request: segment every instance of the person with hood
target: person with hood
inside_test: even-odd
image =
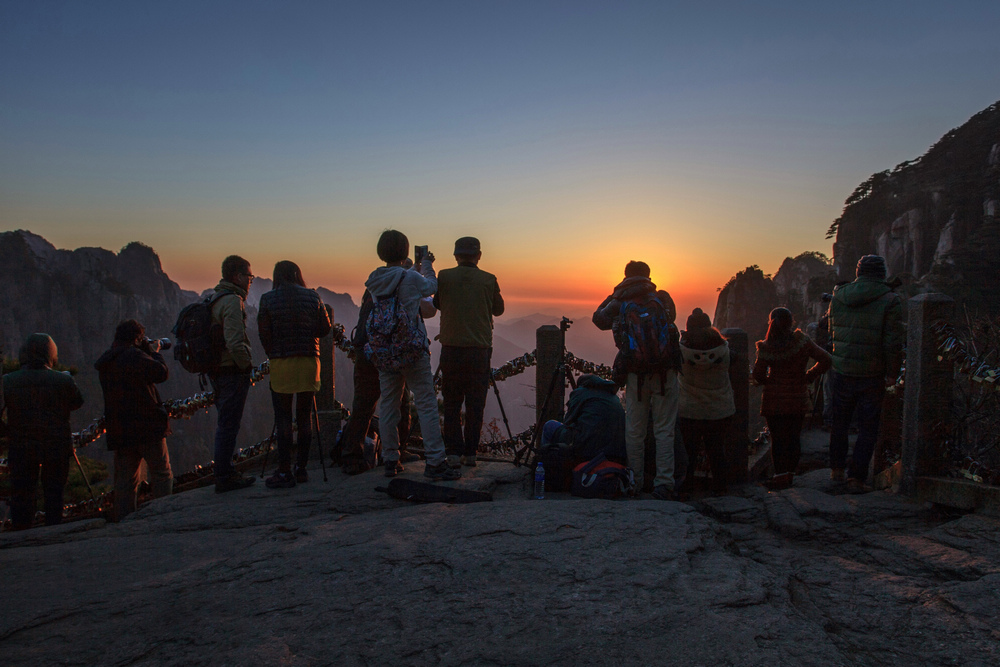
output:
[[[377,255],[386,264],[371,273],[365,284],[374,301],[372,316],[385,314],[380,301],[390,305],[395,298],[396,308],[411,326],[407,342],[412,345],[405,358],[386,358],[399,352],[393,349],[377,347],[381,340],[369,332],[365,352],[371,362],[379,369],[380,395],[378,402],[379,430],[386,477],[393,477],[404,471],[400,460],[398,427],[401,396],[405,384],[412,393],[423,440],[426,461],[424,476],[433,480],[455,480],[461,478],[461,470],[448,465],[439,421],[438,406],[430,362],[429,342],[420,309],[422,301],[436,292],[438,285],[433,266],[434,255],[429,253],[412,269],[404,268],[409,252],[409,241],[403,233],[396,230],[386,230],[381,234],[377,246]]]
[[[678,378],[679,358],[675,324],[676,310],[672,299],[666,291],[658,290],[650,278],[650,268],[645,262],[631,261],[625,266],[625,278],[593,313],[592,321],[600,330],[613,330],[619,351],[614,363],[614,380],[617,386],[625,386],[626,412],[626,443],[629,464],[633,471],[637,488],[644,488],[644,448],[648,422],[652,419],[656,452],[656,469],[653,484],[653,497],[665,500],[674,499],[674,437],[678,406]],[[663,337],[666,353],[658,359],[638,363],[626,352],[635,341],[636,331],[630,331],[628,312],[635,312],[639,317],[655,320],[657,331],[648,332],[655,337]],[[651,340],[642,344],[648,350]]]
[[[156,384],[167,381],[169,373],[165,360],[159,352],[159,342],[146,339],[144,326],[131,318],[119,324],[111,347],[95,363],[103,392],[105,408],[104,414],[108,449],[114,452],[114,520],[119,521],[136,510],[138,489],[141,481],[141,462],[145,460],[153,498],[171,495],[173,480],[166,440],[170,432],[168,413],[161,403]]]
[[[82,394],[69,374],[52,370],[59,360],[57,346],[48,334],[36,333],[28,337],[19,352],[20,369],[3,377],[3,391],[6,407],[9,444],[8,462],[10,467],[11,493],[10,503],[13,528],[17,530],[31,528],[36,506],[35,497],[40,468],[44,495],[45,525],[56,525],[62,522],[63,496],[73,452],[70,413],[83,405]]]
[[[757,356],[752,373],[753,380],[763,387],[761,414],[765,417],[771,436],[775,476],[771,481],[772,488],[786,488],[792,485],[801,454],[800,435],[805,414],[810,410],[808,387],[830,367],[830,355],[799,329],[795,329],[792,313],[787,308],[779,307],[771,311],[765,339],[756,343]],[[817,361],[807,372],[806,368],[810,359]]]
[[[249,262],[240,256],[231,255],[222,262],[222,279],[216,287],[212,308],[213,326],[218,326],[223,333],[224,343],[218,368],[208,375],[214,392],[218,419],[214,445],[215,492],[222,493],[249,487],[256,480],[251,476],[245,476],[234,468],[232,461],[244,409],[251,382],[252,361],[250,344],[246,328],[245,300],[254,277]]]
[[[688,453],[688,467],[686,482],[689,489],[693,484],[698,450],[705,449],[711,469],[713,492],[720,493],[725,490],[728,479],[726,448],[731,439],[729,434],[731,418],[735,413],[734,395],[729,376],[730,352],[727,341],[712,324],[709,316],[696,307],[687,321],[687,328],[680,338],[680,350],[683,358],[678,415],[678,425]]]
[[[626,432],[626,414],[617,395],[618,387],[614,382],[592,374],[584,374],[578,379],[577,388],[572,391],[568,400],[566,417],[563,422],[551,420],[543,426],[542,445],[539,456],[546,473],[546,488],[553,491],[569,491],[572,483],[572,471],[577,465],[589,461],[603,453],[609,461],[627,465]]]
[[[905,338],[901,299],[886,282],[886,264],[883,256],[865,255],[857,263],[855,281],[835,289],[830,307],[829,321],[833,347],[831,384],[833,401],[830,447],[831,478],[836,481],[844,480],[849,445],[848,434],[852,414],[857,417],[858,434],[849,471],[848,492],[863,493],[880,425],[882,402],[886,387],[895,383],[901,368]]]
[[[274,412],[278,452],[278,470],[264,482],[268,488],[289,488],[308,481],[307,467],[312,434],[312,422],[315,393],[320,387],[320,338],[330,332],[332,326],[330,313],[315,290],[307,288],[299,266],[290,260],[276,262],[273,272],[273,289],[261,296],[257,319],[259,337],[270,362],[269,381]],[[296,467],[293,474],[291,467],[291,453],[293,437],[293,398],[295,403],[295,423],[297,427]]]

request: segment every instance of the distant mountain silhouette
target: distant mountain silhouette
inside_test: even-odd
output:
[[[716,322],[756,332],[766,329],[767,313],[777,304],[791,308],[802,325],[817,319],[825,309],[821,293],[831,291],[837,280],[850,281],[855,278],[856,264],[862,255],[879,254],[886,258],[889,275],[902,281],[897,291],[905,298],[928,291],[943,292],[964,305],[971,314],[1000,315],[1000,112],[1000,101],[973,116],[967,123],[947,133],[922,156],[870,176],[847,198],[842,215],[830,225],[827,238],[834,237],[832,266],[825,266],[817,252],[786,259],[772,280],[755,266],[739,273],[721,290],[716,309]]]

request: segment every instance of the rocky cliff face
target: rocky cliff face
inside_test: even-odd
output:
[[[897,291],[905,298],[924,292],[935,291],[950,295],[974,314],[995,315],[1000,312],[1000,193],[1000,101],[972,117],[967,123],[948,133],[920,157],[874,175],[858,186],[846,201],[843,213],[830,227],[827,238],[835,237],[832,268],[821,253],[808,252],[785,262],[770,281],[756,266],[739,273],[721,290],[715,318],[718,327],[744,327],[752,337],[766,330],[767,312],[776,305],[789,306],[802,326],[819,318],[825,309],[820,295],[831,290],[838,280],[853,281],[859,257],[874,253],[886,258],[889,275],[902,281]]]
[[[763,273],[757,266],[749,267],[732,278],[720,292],[714,320],[716,326],[720,329],[731,327],[742,328],[748,332],[750,343],[762,339],[766,333],[769,313],[774,307],[783,306],[791,310],[798,325],[804,329],[810,323],[819,319],[825,310],[825,305],[821,298],[824,292],[831,292],[836,282],[836,275],[829,260],[820,252],[806,252],[794,258],[786,258],[777,272],[773,277]]]
[[[885,256],[890,274],[901,278],[905,295],[940,290],[963,303],[973,312],[994,314],[1000,311],[1000,252],[1000,107],[1000,101],[972,117],[967,123],[948,133],[920,157],[871,176],[847,199],[842,216],[832,223],[827,237],[834,237],[834,265],[841,279],[852,281],[858,259],[869,252]]]

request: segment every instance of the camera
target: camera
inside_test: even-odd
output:
[[[147,337],[143,342],[143,346],[154,351],[168,350],[172,347],[172,343],[169,338],[151,339]]]
[[[420,264],[423,259],[428,255],[428,246],[426,245],[414,246],[414,264]]]

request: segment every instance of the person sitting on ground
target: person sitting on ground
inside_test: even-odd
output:
[[[573,468],[603,453],[609,461],[627,465],[626,435],[626,415],[617,394],[617,385],[612,381],[603,379],[596,375],[586,374],[579,377],[577,388],[572,391],[568,400],[566,420],[562,422],[551,420],[543,426],[542,445],[538,458],[546,472],[546,488],[555,491],[567,491],[571,488]]]
[[[173,480],[166,438],[170,433],[168,413],[162,404],[156,385],[166,381],[169,375],[167,364],[159,351],[160,342],[145,338],[145,327],[134,319],[121,322],[116,329],[112,346],[95,363],[103,392],[105,408],[104,413],[108,449],[114,452],[114,520],[119,521],[137,509],[137,494],[141,480],[141,463],[145,460],[153,499],[172,494]]]
[[[269,377],[278,449],[278,470],[264,482],[268,488],[289,488],[308,481],[307,467],[312,435],[312,423],[315,393],[320,387],[320,339],[332,330],[331,315],[317,292],[306,287],[300,268],[293,262],[285,260],[276,263],[273,272],[273,289],[261,296],[257,321],[259,338],[270,361]],[[296,466],[293,474],[291,468],[291,454],[293,435],[292,402],[295,398],[295,423],[297,427]]]
[[[800,330],[794,328],[794,320],[790,309],[779,307],[771,311],[766,338],[756,343],[757,355],[752,374],[753,381],[764,387],[760,413],[765,417],[771,436],[775,476],[771,482],[772,488],[786,488],[792,485],[801,454],[800,437],[804,416],[810,409],[808,387],[831,366],[831,356]],[[810,359],[817,361],[807,372],[806,367]]]
[[[18,530],[30,528],[34,519],[36,503],[35,499],[40,467],[44,495],[45,525],[56,525],[62,522],[63,496],[73,452],[70,413],[83,405],[82,394],[69,374],[52,370],[58,360],[57,346],[50,336],[44,333],[35,333],[28,337],[19,352],[20,369],[3,377],[3,392],[6,406],[9,443],[8,462],[10,469],[11,496],[10,501],[13,529]]]
[[[455,480],[461,478],[461,470],[448,466],[440,426],[437,399],[430,362],[429,344],[424,323],[419,311],[423,299],[434,294],[438,287],[433,265],[434,255],[430,253],[422,259],[418,270],[408,270],[403,267],[409,253],[409,241],[403,233],[396,230],[386,230],[380,237],[377,246],[378,257],[386,263],[371,273],[365,284],[374,299],[374,308],[379,308],[380,299],[394,299],[412,328],[404,344],[415,346],[406,348],[405,356],[390,347],[382,348],[383,342],[373,340],[372,329],[368,331],[369,341],[365,348],[370,360],[378,367],[381,393],[378,404],[379,432],[387,477],[393,477],[404,471],[399,459],[398,423],[400,418],[399,408],[404,382],[412,392],[424,445],[426,462],[423,476],[436,480]]]
[[[731,440],[729,435],[731,418],[735,413],[735,402],[729,374],[730,354],[727,341],[711,323],[709,316],[696,307],[687,321],[687,328],[680,337],[680,348],[683,359],[678,414],[678,423],[688,454],[688,467],[685,491],[692,490],[698,451],[703,448],[709,460],[712,476],[712,490],[717,493],[724,492],[727,482],[726,449]]]

